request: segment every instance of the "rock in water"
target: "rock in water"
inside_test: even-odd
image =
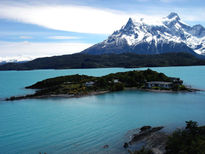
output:
[[[103,148],[105,149],[109,148],[109,145],[104,145]]]
[[[123,146],[124,148],[128,148],[129,146],[127,142],[125,142]]]

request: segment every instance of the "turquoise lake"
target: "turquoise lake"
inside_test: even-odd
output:
[[[128,131],[145,125],[160,126],[165,126],[165,131],[170,131],[184,126],[186,120],[193,120],[198,121],[200,125],[205,125],[205,92],[202,91],[194,93],[161,93],[132,90],[111,93],[99,95],[68,99],[69,98],[61,98],[35,99],[6,102],[2,99],[15,95],[22,95],[35,92],[34,91],[24,89],[24,87],[44,79],[63,75],[82,74],[97,76],[101,76],[111,73],[127,71],[135,69],[113,68],[105,68],[103,69],[78,69],[56,70],[11,71],[0,71],[0,154],[37,154],[40,152],[50,154],[58,153],[62,154],[67,153],[126,153],[122,146],[125,141],[128,141],[129,136]],[[200,89],[205,89],[205,66],[192,66],[190,67],[164,67],[152,68],[150,69],[165,73],[166,75],[174,77],[179,77],[183,80],[185,84]],[[109,149],[103,149],[103,145],[109,145]],[[137,70],[143,70],[148,68],[138,68]]]

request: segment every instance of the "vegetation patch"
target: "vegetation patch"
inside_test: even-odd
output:
[[[166,148],[166,154],[178,154],[176,153],[185,154],[204,154],[205,152],[205,126],[203,126],[199,127],[197,123],[197,122],[192,121],[188,121],[187,120],[185,129],[178,129],[169,137]]]

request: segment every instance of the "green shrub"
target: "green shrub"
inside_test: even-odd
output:
[[[186,124],[186,128],[182,130],[180,129],[176,130],[169,138],[166,147],[166,154],[179,154],[177,153],[184,154],[205,154],[205,127],[198,127],[197,122],[191,121],[187,121]]]
[[[111,88],[110,90],[113,91],[120,91],[124,89],[124,85],[121,83],[115,83]]]
[[[152,89],[156,90],[160,90],[160,87],[152,87]]]
[[[180,85],[179,88],[179,90],[187,90],[187,89],[184,85]]]

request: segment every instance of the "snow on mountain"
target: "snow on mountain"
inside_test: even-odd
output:
[[[201,54],[205,54],[205,28],[200,25],[196,25],[192,27],[188,25],[181,21],[180,17],[175,13],[171,13],[166,17],[159,19],[143,19],[145,18],[137,19],[129,18],[128,22],[121,29],[116,31],[105,40],[104,41],[93,46],[83,51],[83,53],[96,54],[112,53],[133,52],[140,54],[156,54],[170,52],[185,52]]]
[[[19,56],[17,57],[0,57],[0,66],[1,64],[10,63],[22,63],[28,61],[35,59],[34,58],[26,56],[27,57]]]

